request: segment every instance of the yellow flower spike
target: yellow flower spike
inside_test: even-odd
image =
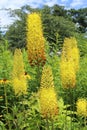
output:
[[[71,52],[72,54],[74,65],[74,66],[76,73],[79,69],[79,50],[78,49],[74,47]]]
[[[50,88],[41,88],[40,93],[39,102],[40,100],[40,107],[41,113],[44,118],[49,117],[47,118],[52,118],[58,114],[58,106],[57,101],[56,94],[53,87],[48,87]]]
[[[77,42],[75,38],[71,37],[72,38],[65,38],[63,46],[62,56],[62,60],[71,60],[71,62],[74,62],[74,66],[75,72],[77,72],[79,68],[79,58],[80,58],[79,54],[79,50],[77,46]]]
[[[54,87],[53,78],[52,71],[50,66],[46,66],[46,64],[43,68],[41,80],[41,88],[45,88],[46,86],[46,88],[50,87]]]
[[[46,66],[46,64],[43,68],[41,80],[41,84],[39,93],[40,97],[39,95],[40,107],[41,113],[44,118],[49,117],[47,118],[52,118],[58,114],[58,110],[57,99],[56,94],[54,88],[53,78],[52,71],[50,66]]]
[[[13,84],[14,89],[15,93],[15,95],[20,96],[22,94],[27,94],[27,86],[26,88],[27,84],[26,79],[24,78],[19,79],[15,77],[12,82]]]
[[[27,92],[27,81],[25,76],[24,78],[24,73],[25,73],[23,60],[22,53],[20,49],[16,49],[14,55],[14,62],[13,67],[12,80],[13,88],[16,96],[17,94],[18,96],[22,94],[26,94]]]
[[[73,65],[74,64],[70,61],[62,61],[60,66],[61,70],[61,78],[63,87],[68,89],[69,88],[74,88],[76,83],[76,76],[75,71]]]
[[[19,78],[23,75],[24,75],[25,72],[24,67],[23,59],[21,50],[20,49],[16,49],[14,53],[14,60],[13,58],[14,61],[13,66],[13,70],[12,74],[13,78],[18,77]]]
[[[41,19],[39,14],[35,13],[31,13],[33,14],[28,14],[27,19],[27,30],[26,39],[27,43],[28,55],[30,65],[44,65],[46,60],[45,51],[45,43],[44,45],[45,40],[43,36],[42,25]]]
[[[82,99],[78,99],[78,101],[76,103],[77,110],[77,114],[81,116],[87,117],[87,100],[83,98]]]
[[[77,47],[77,42],[75,38],[71,37],[72,38],[65,38],[63,46],[62,54],[61,59],[60,67],[61,73],[61,77],[62,83],[64,88],[74,88],[76,83],[76,74],[79,69],[79,51]]]

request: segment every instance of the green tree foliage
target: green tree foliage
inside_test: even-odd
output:
[[[13,24],[9,27],[7,32],[6,33],[6,37],[5,35],[6,39],[8,39],[10,48],[13,50],[16,48],[22,48],[26,46],[26,17],[28,13],[32,12],[36,11],[35,12],[39,10],[37,9],[33,9],[29,6],[26,5],[26,6],[21,7],[21,9],[17,9],[13,10],[10,11],[10,16],[15,18],[16,19]]]
[[[49,42],[49,44],[50,42],[52,47],[52,43],[56,43],[56,34],[59,34],[59,39],[61,39],[60,41],[64,39],[64,37],[69,37],[74,35],[76,30],[75,29],[75,25],[72,21],[72,20],[69,19],[67,15],[67,11],[65,10],[63,6],[54,5],[53,7],[44,6],[42,10],[41,9],[42,18],[44,29],[44,33],[45,37]],[[60,44],[62,43],[60,42],[59,42]]]
[[[8,42],[6,41],[4,41],[4,45],[0,45],[0,79],[7,79],[11,76],[11,72],[10,74],[12,67],[12,59],[11,61],[12,56],[11,53],[8,49]]]
[[[86,31],[87,23],[87,8],[82,8],[84,9],[77,9],[79,10],[72,9],[68,11],[68,12],[72,19],[74,23],[79,23],[79,31],[83,33]]]
[[[52,14],[55,16],[61,16],[66,17],[67,15],[67,11],[68,10],[64,9],[64,6],[60,6],[56,4],[50,9],[52,10]]]
[[[11,13],[15,13],[11,15],[15,15],[17,18],[17,20],[11,25],[6,33],[6,37],[8,40],[10,45],[9,45],[11,49],[19,48],[23,48],[25,45],[25,39],[26,36],[25,33],[26,35],[25,30],[26,21],[25,23],[26,17],[25,11],[24,13],[23,11],[18,9],[19,10],[15,10],[15,11]]]
[[[80,51],[80,57],[82,58],[87,56],[87,40],[84,36],[83,34],[80,34],[76,36],[78,42],[78,46]]]
[[[52,7],[44,6],[44,7],[40,9],[38,8],[34,9],[27,5],[28,6],[24,6],[20,8],[22,9],[18,9],[10,11],[12,17],[15,17],[16,19],[13,24],[9,27],[7,32],[6,33],[6,38],[8,39],[10,46],[11,49],[13,49],[17,47],[18,48],[22,48],[26,46],[26,17],[28,13],[35,12],[40,12],[42,16],[43,27],[44,31],[45,38],[51,43],[53,42],[56,43],[56,34],[58,33],[62,39],[65,37],[67,37],[72,36],[75,31],[75,27],[72,21],[69,21],[68,17],[67,19],[66,16],[67,18],[67,13],[65,12],[67,12],[64,8],[64,7],[56,5],[55,5]]]
[[[8,39],[10,46],[10,48],[14,50],[14,48],[22,48],[26,46],[26,17],[28,13],[37,12],[41,13],[43,26],[44,34],[45,37],[53,48],[52,42],[53,43],[56,45],[56,38],[59,40],[59,44],[63,43],[63,39],[66,37],[74,36],[75,34],[78,30],[82,32],[84,32],[86,27],[87,27],[87,16],[86,18],[87,12],[87,8],[77,10],[73,9],[67,10],[63,7],[65,6],[54,5],[53,7],[45,6],[42,7],[44,8],[34,8],[36,9],[29,7],[31,6],[26,5],[26,6],[21,7],[21,9],[10,10],[10,15],[16,19],[13,24],[9,27],[7,32],[6,33],[6,38]],[[76,28],[75,25],[77,23],[79,24],[79,28]],[[56,36],[57,33],[60,36],[57,38]]]

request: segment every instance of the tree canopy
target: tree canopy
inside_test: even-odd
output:
[[[20,9],[10,10],[10,13],[11,17],[15,17],[16,19],[13,24],[9,27],[7,33],[6,31],[5,37],[8,39],[9,43],[11,49],[14,50],[14,48],[21,48],[26,47],[26,18],[27,14],[34,12],[39,12],[41,15],[43,26],[44,35],[46,39],[50,44],[51,45],[53,44],[51,43],[56,43],[56,39],[58,34],[58,38],[62,39],[60,41],[63,41],[65,37],[68,37],[73,36],[78,32],[84,33],[86,31],[87,25],[87,8],[76,10],[74,9],[66,10],[64,6],[55,5],[51,7],[47,6],[43,6],[43,8],[31,8],[30,6],[26,5],[22,7]],[[79,25],[78,27],[76,26],[77,24]],[[61,45],[62,42],[60,42]]]

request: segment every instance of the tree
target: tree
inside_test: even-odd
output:
[[[11,17],[14,17],[16,19],[13,23],[8,29],[8,31],[7,31],[5,36],[6,38],[7,39],[8,39],[10,45],[9,45],[12,50],[14,50],[16,48],[22,48],[26,46],[26,18],[28,13],[35,12],[39,11],[39,9],[34,9],[27,5],[26,6],[22,6],[21,9],[10,10],[10,12],[9,12]]]
[[[56,4],[50,9],[52,10],[52,14],[55,16],[61,16],[66,17],[67,13],[67,10],[64,9],[64,6],[60,6]]]
[[[71,16],[72,19],[74,23],[79,23],[80,27],[79,25],[79,31],[83,33],[86,31],[87,23],[87,8],[82,8],[84,9],[77,9],[79,10],[72,9],[68,11],[70,16]]]
[[[26,21],[25,23],[26,17],[26,13],[21,10],[17,10],[13,12],[16,14],[14,14],[17,18],[17,20],[9,27],[7,32],[6,33],[6,38],[8,39],[10,48],[13,50],[15,48],[21,48],[25,47],[26,41],[25,43],[26,39],[25,41],[26,33],[25,34],[26,29],[25,26],[26,28]]]
[[[67,12],[64,8],[64,7],[56,5],[52,7],[46,6],[44,6],[44,7],[40,9],[38,8],[34,9],[27,5],[22,7],[20,8],[22,9],[18,9],[11,11],[11,16],[13,16],[17,18],[14,23],[10,26],[6,34],[6,38],[9,40],[10,48],[13,49],[17,47],[18,48],[22,48],[26,46],[26,17],[28,13],[37,12],[41,13],[41,15],[43,26],[44,35],[46,39],[47,40],[48,40],[52,47],[52,43],[54,43],[56,46],[56,39],[57,39],[56,35],[58,34],[60,39],[61,39],[62,42],[65,37],[69,37],[74,35],[76,30],[75,27],[75,25],[70,18],[69,16],[68,18]],[[60,43],[61,45],[61,42]]]
[[[65,18],[61,16],[56,16],[49,14],[50,15],[44,14],[44,18],[42,13],[43,24],[44,28],[44,34],[47,40],[51,43],[53,42],[56,43],[56,34],[59,34],[62,40],[63,39],[65,38],[63,37],[69,37],[74,35],[75,33],[75,26],[73,22],[68,20],[68,19]]]

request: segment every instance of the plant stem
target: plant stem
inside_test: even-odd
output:
[[[6,112],[7,116],[8,114],[8,101],[7,96],[7,92],[5,84],[4,85],[4,92],[5,100]],[[7,123],[9,127],[9,130],[11,130],[11,128],[9,120],[7,120]]]
[[[86,127],[87,126],[86,123],[86,115],[84,118],[84,126]]]
[[[52,126],[52,130],[54,130],[54,123],[52,118],[51,120]]]
[[[72,127],[72,106],[71,106],[73,98],[72,100],[73,97],[72,96],[71,87],[69,93],[70,91],[70,109],[71,113],[70,111],[71,116],[70,114],[71,122],[70,121],[71,124],[71,130],[73,130]]]
[[[7,95],[6,86],[4,84],[4,92],[5,100],[6,110],[7,115],[8,113],[8,104]]]
[[[48,117],[46,117],[46,130],[51,130],[49,128],[49,124]]]
[[[73,116],[72,114],[73,122],[75,118],[74,115],[74,106],[75,102],[74,93],[74,88],[72,92],[73,98],[73,114],[72,112]],[[73,130],[74,130],[74,122],[73,124]]]
[[[68,111],[66,106],[65,116],[64,123],[64,127],[61,129],[66,130],[67,130],[67,111]],[[69,97],[69,92],[64,94],[67,95],[67,93]]]

